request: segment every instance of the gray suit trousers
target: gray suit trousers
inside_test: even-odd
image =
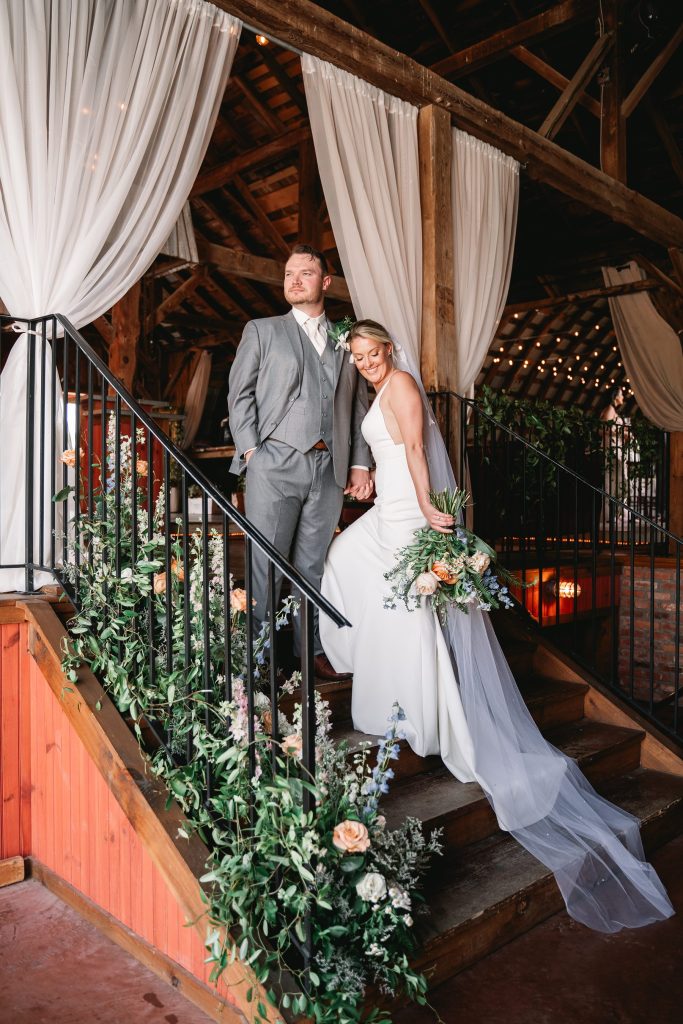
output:
[[[320,588],[325,558],[340,516],[343,500],[343,490],[335,481],[331,454],[327,451],[312,450],[302,453],[286,444],[271,438],[263,442],[251,456],[247,466],[245,505],[247,517],[316,588]],[[255,614],[260,622],[267,618],[267,560],[254,546],[253,551],[253,595],[256,601]],[[295,653],[300,654],[301,616],[294,619]],[[316,610],[315,621],[314,654],[322,653]],[[281,574],[277,574],[276,581],[278,600],[281,586]]]

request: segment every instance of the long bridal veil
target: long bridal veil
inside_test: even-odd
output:
[[[543,738],[524,703],[486,613],[474,609],[465,614],[451,606],[444,630],[474,750],[473,771],[493,808],[501,828],[508,831],[526,849],[553,872],[570,915],[592,929],[607,932],[642,926],[669,917],[674,912],[665,890],[654,869],[645,861],[638,819],[600,797],[580,771],[576,763]],[[454,472],[418,372],[400,346],[396,346],[399,366],[408,369],[419,385],[425,409],[425,439],[432,487],[436,490],[456,487]]]

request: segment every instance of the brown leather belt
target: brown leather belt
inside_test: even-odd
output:
[[[321,439],[312,446],[312,449],[321,451],[324,450],[328,450],[328,447],[325,441]]]

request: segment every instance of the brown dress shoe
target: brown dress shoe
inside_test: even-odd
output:
[[[318,678],[327,681],[341,681],[349,679],[352,677],[351,673],[338,673],[336,672],[325,654],[319,654],[314,656],[313,664],[314,668],[314,675]]]

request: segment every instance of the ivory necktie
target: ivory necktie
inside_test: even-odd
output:
[[[326,333],[323,321],[314,318],[310,318],[304,322],[304,329],[314,346],[319,356],[322,357],[326,344]]]

